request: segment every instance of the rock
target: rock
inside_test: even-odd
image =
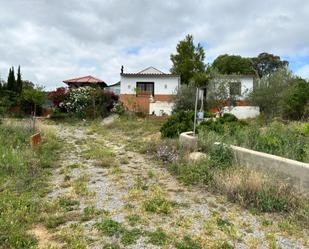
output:
[[[205,159],[207,158],[207,155],[205,153],[199,152],[193,152],[189,154],[189,161],[193,161],[193,162]]]
[[[103,125],[108,125],[112,124],[115,120],[119,118],[119,115],[117,114],[113,114],[103,119],[102,122]]]

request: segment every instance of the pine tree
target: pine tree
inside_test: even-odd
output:
[[[179,74],[181,77],[181,83],[188,84],[191,80],[195,73],[201,73],[205,72],[205,68],[206,66],[204,62],[205,56],[205,52],[203,48],[199,43],[196,45],[194,44],[192,35],[187,35],[184,40],[180,41],[177,45],[175,54],[171,54],[170,58],[173,64],[172,69],[171,67],[171,72],[175,74]]]
[[[20,67],[19,65],[17,74],[16,87],[16,92],[19,94],[21,94],[22,90],[22,79],[21,74]]]

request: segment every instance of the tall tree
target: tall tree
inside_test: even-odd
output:
[[[20,69],[20,65],[18,68],[16,83],[16,92],[19,94],[21,94],[22,90],[22,83],[23,85],[22,81],[22,78]]]
[[[287,67],[289,63],[287,62],[289,61],[281,60],[280,56],[278,56],[264,52],[262,53],[260,53],[257,57],[253,57],[252,59],[253,63],[253,66],[260,78],[273,72],[281,68]]]
[[[9,69],[9,71],[7,83],[7,90],[12,91],[14,91],[12,92],[16,91],[16,82],[15,78],[14,67],[13,67]]]
[[[212,67],[222,74],[234,74],[232,73],[241,74],[255,74],[252,61],[250,58],[245,58],[238,55],[231,55],[225,54],[217,57],[214,61],[212,65]]]
[[[177,45],[176,50],[176,54],[171,54],[170,58],[171,58],[173,65],[170,71],[175,74],[179,74],[181,77],[181,82],[185,84],[189,83],[195,73],[199,73],[204,72],[206,67],[204,62],[205,56],[205,52],[202,46],[198,42],[197,46],[194,44],[192,35],[187,35],[184,40],[180,41]]]

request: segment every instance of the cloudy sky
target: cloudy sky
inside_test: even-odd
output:
[[[195,42],[200,42],[206,50],[206,62],[212,62],[215,57],[223,53],[236,54],[244,56],[253,56],[265,51],[279,55],[290,62],[290,67],[296,74],[309,79],[309,0],[303,0],[250,0],[174,0],[154,0],[150,1],[142,0],[81,0],[0,0],[0,74],[2,79],[7,78],[8,67],[21,65],[23,78],[44,86],[48,89],[52,89],[58,86],[63,86],[62,80],[90,74],[98,77],[110,84],[118,82],[120,69],[123,64],[126,72],[134,72],[149,66],[153,66],[167,72],[171,66],[170,54],[175,52],[176,43],[188,33],[193,34]]]

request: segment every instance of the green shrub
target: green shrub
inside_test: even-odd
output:
[[[103,245],[102,249],[120,249],[121,247],[117,244],[107,244]]]
[[[192,112],[183,112],[183,111],[172,115],[169,118],[163,125],[160,130],[161,132],[161,136],[163,137],[167,137],[172,138],[178,136],[180,133],[192,130],[193,128],[194,117],[194,113]]]
[[[138,238],[139,240],[139,236],[140,237],[142,233],[140,229],[134,228],[136,229],[129,230],[125,230],[122,235],[121,239],[121,243],[124,245],[130,245],[135,243]]]
[[[300,78],[295,78],[292,82],[290,87],[286,90],[282,100],[282,116],[285,118],[295,120],[299,120],[302,118],[307,118],[309,117],[304,117],[305,107],[309,99],[309,83],[304,80]]]
[[[106,219],[102,221],[95,224],[95,227],[104,234],[108,236],[118,236],[124,231],[121,224],[118,222],[110,219]]]
[[[195,241],[189,236],[187,235],[183,237],[182,241],[178,242],[176,242],[175,247],[178,249],[200,249],[202,248],[200,244],[196,241]]]
[[[202,130],[203,129],[214,131],[221,134],[228,130],[231,133],[235,131],[236,129],[240,129],[248,124],[244,121],[236,119],[238,118],[232,114],[226,113],[224,113],[223,116],[216,119],[212,119],[205,121],[202,122],[198,127],[198,131]]]
[[[164,246],[164,245],[168,244],[169,238],[167,234],[160,228],[158,228],[153,232],[149,232],[148,235],[149,238],[148,243],[150,243],[154,245],[160,246]]]
[[[56,108],[56,109],[53,110],[50,116],[51,119],[56,120],[62,120],[68,117],[69,116],[68,113],[63,112],[59,111],[60,110]]]
[[[160,213],[166,214],[170,213],[171,208],[171,204],[165,197],[160,195],[156,195],[144,201],[145,202],[143,204],[145,211],[150,212],[161,214]]]
[[[168,168],[173,174],[175,174],[180,181],[187,185],[203,183],[204,184],[208,184],[212,181],[213,177],[213,172],[211,169],[211,165],[209,161],[205,160],[203,161],[192,163],[181,163],[177,162],[169,165]]]

